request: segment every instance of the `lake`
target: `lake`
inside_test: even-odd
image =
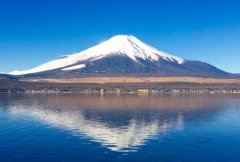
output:
[[[110,161],[117,162],[122,161],[155,162],[206,162],[226,162],[224,161],[236,162],[240,162],[240,95],[182,95],[178,94],[152,95],[81,95],[74,94],[57,95],[0,95],[0,161],[89,161],[93,162],[102,161]]]

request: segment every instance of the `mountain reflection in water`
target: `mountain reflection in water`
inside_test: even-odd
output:
[[[4,96],[4,100],[12,103],[9,109],[10,114],[18,116],[25,116],[31,118],[44,124],[70,132],[76,136],[85,137],[90,139],[113,151],[122,152],[132,152],[137,151],[140,147],[144,145],[151,139],[159,138],[159,136],[171,131],[180,131],[184,129],[185,120],[201,120],[201,114],[210,115],[216,111],[216,107],[219,108],[224,107],[224,102],[219,102],[220,100],[228,98],[227,97],[202,95],[178,95],[174,96],[170,95],[150,96],[139,96],[135,95],[117,96],[105,96],[83,95],[34,95],[32,96],[12,96],[10,97]]]

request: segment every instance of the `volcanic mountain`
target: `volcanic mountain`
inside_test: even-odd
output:
[[[79,53],[64,56],[58,59],[51,61],[29,70],[21,71],[16,71],[9,73],[12,75],[22,75],[28,77],[68,77],[93,76],[120,76],[124,75],[145,76],[184,76],[207,77],[218,77],[225,78],[232,77],[233,75],[206,63],[198,61],[192,61],[184,59],[156,49],[144,43],[134,36],[126,35],[120,35],[112,37],[108,40],[93,47],[85,50]]]

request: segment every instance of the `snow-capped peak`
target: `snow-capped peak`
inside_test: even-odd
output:
[[[92,53],[97,53],[93,51],[95,50],[102,51],[102,56],[112,54],[117,54],[117,53],[126,55],[132,59],[132,60],[137,61],[137,58],[145,59],[149,59],[153,61],[157,61],[160,58],[164,59],[168,61],[175,61],[179,63],[180,64],[184,62],[184,59],[177,57],[171,55],[165,52],[160,51],[144,43],[137,38],[133,36],[129,35],[118,35],[113,37],[107,41],[95,47],[89,49],[89,50],[93,50]]]
[[[104,42],[100,43],[100,44],[95,46],[76,54],[70,55],[65,56],[53,61],[44,64],[32,69],[24,71],[15,71],[10,73],[10,74],[15,75],[21,75],[25,74],[36,73],[46,71],[57,69],[65,69],[72,65],[73,66],[75,66],[82,64],[81,62],[90,62],[101,59],[108,56],[115,55],[122,55],[127,56],[133,60],[133,61],[138,62],[138,58],[145,60],[147,59],[153,61],[158,61],[159,59],[163,59],[167,61],[175,62],[179,64],[180,64],[184,63],[184,59],[174,56],[162,51],[160,51],[140,41],[140,40],[133,36],[129,35],[117,35]]]

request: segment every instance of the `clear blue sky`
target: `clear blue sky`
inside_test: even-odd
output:
[[[204,61],[230,72],[240,72],[240,0],[127,0],[42,0],[0,0],[0,72],[9,72],[16,69],[21,70],[28,69],[66,54],[78,52],[101,42],[114,35],[121,34],[129,34],[134,35],[143,41],[159,49],[187,59]]]

